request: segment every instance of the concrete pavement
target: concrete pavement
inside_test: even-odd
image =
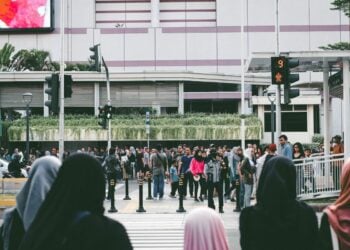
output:
[[[177,213],[176,211],[179,207],[179,203],[178,198],[169,198],[170,188],[170,184],[165,185],[165,194],[163,199],[159,200],[146,200],[147,194],[147,184],[144,184],[144,195],[143,206],[146,211],[145,213],[138,213],[135,211],[139,208],[138,197],[139,193],[136,181],[130,181],[129,194],[131,200],[123,200],[125,193],[124,184],[117,184],[116,190],[116,207],[119,213],[111,213],[106,212],[107,216],[121,222],[126,228],[135,249],[183,249],[183,236],[184,224],[189,211],[202,206],[207,206],[207,199],[202,202],[197,202],[188,197],[184,202],[184,207],[187,213]],[[227,201],[224,204],[224,213],[220,215],[224,223],[230,248],[237,250],[241,249],[239,245],[239,231],[238,227],[239,217],[239,213],[234,213],[235,202]],[[107,211],[110,206],[110,202],[105,200],[105,207]],[[214,199],[218,213],[218,198]]]

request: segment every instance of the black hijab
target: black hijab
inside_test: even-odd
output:
[[[255,206],[246,208],[242,211],[240,218],[241,244],[243,250],[248,250],[252,249],[257,250],[314,250],[318,249],[317,243],[318,241],[318,227],[316,215],[312,209],[304,203],[296,200],[296,170],[292,161],[285,157],[279,156],[275,156],[268,161],[264,167],[260,177],[257,192],[257,203]]]
[[[56,249],[62,242],[66,236],[66,232],[72,224],[73,220],[78,213],[82,211],[86,211],[93,215],[103,215],[104,210],[103,203],[105,192],[105,180],[100,163],[95,158],[83,153],[70,156],[64,161],[56,179],[52,187],[40,209],[35,219],[22,242],[20,249],[35,249],[39,250],[50,249]]]

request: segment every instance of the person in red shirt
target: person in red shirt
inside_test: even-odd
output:
[[[190,164],[190,170],[192,174],[194,179],[195,191],[194,200],[198,202],[198,189],[199,185],[197,184],[200,184],[201,188],[201,192],[199,198],[202,202],[203,200],[203,196],[202,198],[203,192],[203,185],[204,177],[203,179],[204,165],[205,163],[203,158],[202,155],[202,151],[198,149],[197,149],[194,154],[194,156]]]

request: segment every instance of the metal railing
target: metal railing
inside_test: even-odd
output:
[[[329,196],[337,196],[340,191],[340,181],[341,171],[344,161],[344,154],[332,154],[334,155],[311,156],[312,157],[297,160],[293,160],[296,168],[296,183],[297,195],[299,199],[304,199],[317,198]]]

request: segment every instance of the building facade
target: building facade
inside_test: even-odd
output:
[[[67,0],[65,8],[65,51],[64,58],[67,63],[86,63],[91,53],[89,48],[96,44],[100,44],[100,52],[112,73],[111,84],[112,104],[119,107],[135,107],[152,106],[159,107],[162,112],[240,112],[240,87],[241,57],[246,61],[252,52],[276,51],[275,16],[275,0],[138,0]],[[297,0],[293,1],[279,0],[279,25],[280,31],[279,48],[280,52],[318,50],[320,46],[343,41],[349,41],[350,36],[349,19],[341,11],[331,10],[331,0]],[[322,116],[321,99],[318,93],[312,93],[310,97],[300,97],[295,100],[292,109],[295,114],[285,109],[287,120],[303,120],[300,125],[281,124],[283,132],[290,133],[293,139],[305,142],[310,142],[312,135],[320,131],[317,115]],[[37,49],[50,51],[53,61],[60,60],[60,1],[53,1],[54,15],[54,31],[50,33],[9,33],[0,35],[0,44],[10,43],[18,49]],[[32,104],[47,115],[43,104],[46,99],[44,92],[44,74],[26,78],[25,74],[16,78],[11,75],[1,75],[0,92],[0,108],[22,107],[21,98],[16,99],[15,95],[30,90],[38,97]],[[72,99],[66,101],[67,108],[82,107],[90,108],[96,114],[98,105],[105,104],[105,94],[104,73],[88,75],[72,73],[74,82]],[[262,95],[261,87],[270,85],[269,74],[246,78],[245,101],[246,110],[259,114],[265,126],[265,142],[269,141],[268,121],[269,103],[266,98],[255,102],[251,97]],[[304,82],[312,81],[314,75],[306,73],[301,77]],[[241,14],[244,21],[243,46],[241,46]],[[164,73],[164,78],[150,76]],[[243,14],[241,2],[245,3]]]

